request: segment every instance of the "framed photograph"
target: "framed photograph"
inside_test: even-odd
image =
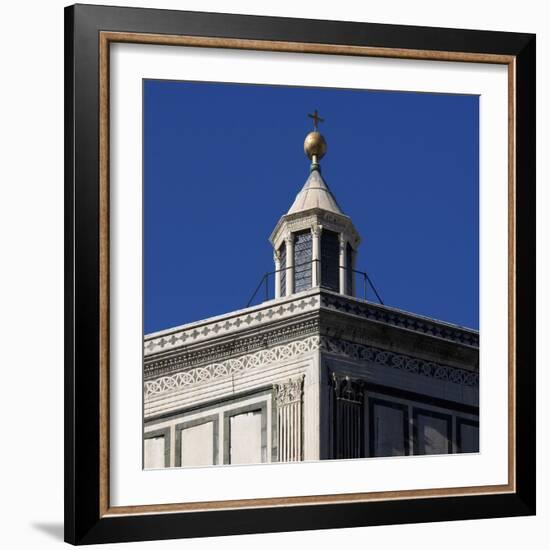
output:
[[[529,515],[535,510],[535,36],[526,34],[81,5],[65,11],[66,130],[65,539],[72,544],[83,544]]]

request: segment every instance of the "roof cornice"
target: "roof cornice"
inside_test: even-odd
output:
[[[288,342],[308,334],[338,335],[350,341],[366,341],[376,339],[381,346],[385,340],[390,347],[400,340],[428,349],[449,349],[459,362],[468,355],[468,349],[477,351],[479,344],[479,333],[474,330],[336,293],[322,289],[316,288],[231,313],[148,335],[144,339],[144,350],[146,369],[153,375],[166,367],[171,371],[175,368],[183,368],[187,364],[199,364],[217,357],[226,357],[283,342]],[[464,351],[451,351],[459,348]]]

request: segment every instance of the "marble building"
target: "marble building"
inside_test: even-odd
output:
[[[326,142],[317,129],[318,116],[314,113],[315,130],[306,137],[304,149],[311,162],[309,176],[287,213],[281,217],[269,238],[274,251],[274,298],[258,305],[147,335],[144,339],[144,468],[152,468],[274,462],[466,452],[479,451],[479,332],[358,298],[356,286],[356,261],[361,239],[352,221],[342,211],[321,174],[320,160],[326,152]]]

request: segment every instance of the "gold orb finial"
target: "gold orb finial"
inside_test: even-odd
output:
[[[326,154],[327,146],[326,142],[322,134],[317,131],[313,131],[308,134],[305,139],[304,144],[304,151],[310,160],[315,156],[318,161]]]
[[[304,151],[310,160],[314,160],[316,162],[322,158],[326,154],[327,146],[326,142],[322,134],[318,130],[318,126],[319,122],[324,122],[324,119],[319,116],[316,108],[313,114],[308,113],[308,117],[312,118],[314,127],[313,131],[306,136],[304,143]]]

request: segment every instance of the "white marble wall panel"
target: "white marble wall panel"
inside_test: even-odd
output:
[[[262,462],[261,420],[261,412],[257,411],[253,411],[235,415],[230,417],[230,464],[253,464]]]
[[[214,427],[213,422],[204,422],[206,423],[182,429],[181,433],[180,448],[176,451],[181,453],[181,466],[202,466],[213,465],[214,435]]]
[[[165,438],[161,436],[157,437],[153,437],[145,439],[144,444],[144,468],[147,469],[165,468]]]
[[[146,403],[145,414],[146,420],[159,415],[173,414],[179,423],[182,419],[178,412],[183,410],[221,400],[231,399],[261,388],[271,387],[275,384],[285,382],[300,375],[304,374],[303,401],[304,446],[303,453],[304,460],[319,460],[320,421],[319,416],[319,356],[317,352],[297,360],[276,364],[266,365],[253,371],[249,371],[229,379],[221,379],[198,385],[184,388],[169,395],[164,395],[153,401]],[[161,420],[157,422],[148,422],[146,430],[154,430],[171,425],[172,421]],[[185,415],[185,421],[195,419],[197,415]],[[198,414],[206,416],[213,413],[206,411]],[[223,422],[220,421],[220,434],[223,429]]]
[[[266,433],[267,443],[266,460],[270,461],[272,450],[271,446],[272,438],[272,417],[273,398],[271,392],[264,392],[247,398],[234,399],[201,409],[185,412],[181,412],[172,416],[148,423],[146,427],[146,433],[164,429],[170,429],[172,445],[171,444],[170,467],[176,466],[178,462],[176,455],[181,453],[181,446],[178,450],[175,445],[176,437],[176,426],[185,423],[191,423],[197,425],[204,425],[207,421],[212,425],[211,418],[216,416],[218,421],[217,454],[217,463],[220,465],[224,464],[224,441],[229,436],[225,432],[224,414],[228,412],[245,407],[266,404]],[[210,464],[214,461],[210,458]],[[212,451],[213,456],[213,448],[209,447]],[[200,422],[205,419],[205,423]]]

